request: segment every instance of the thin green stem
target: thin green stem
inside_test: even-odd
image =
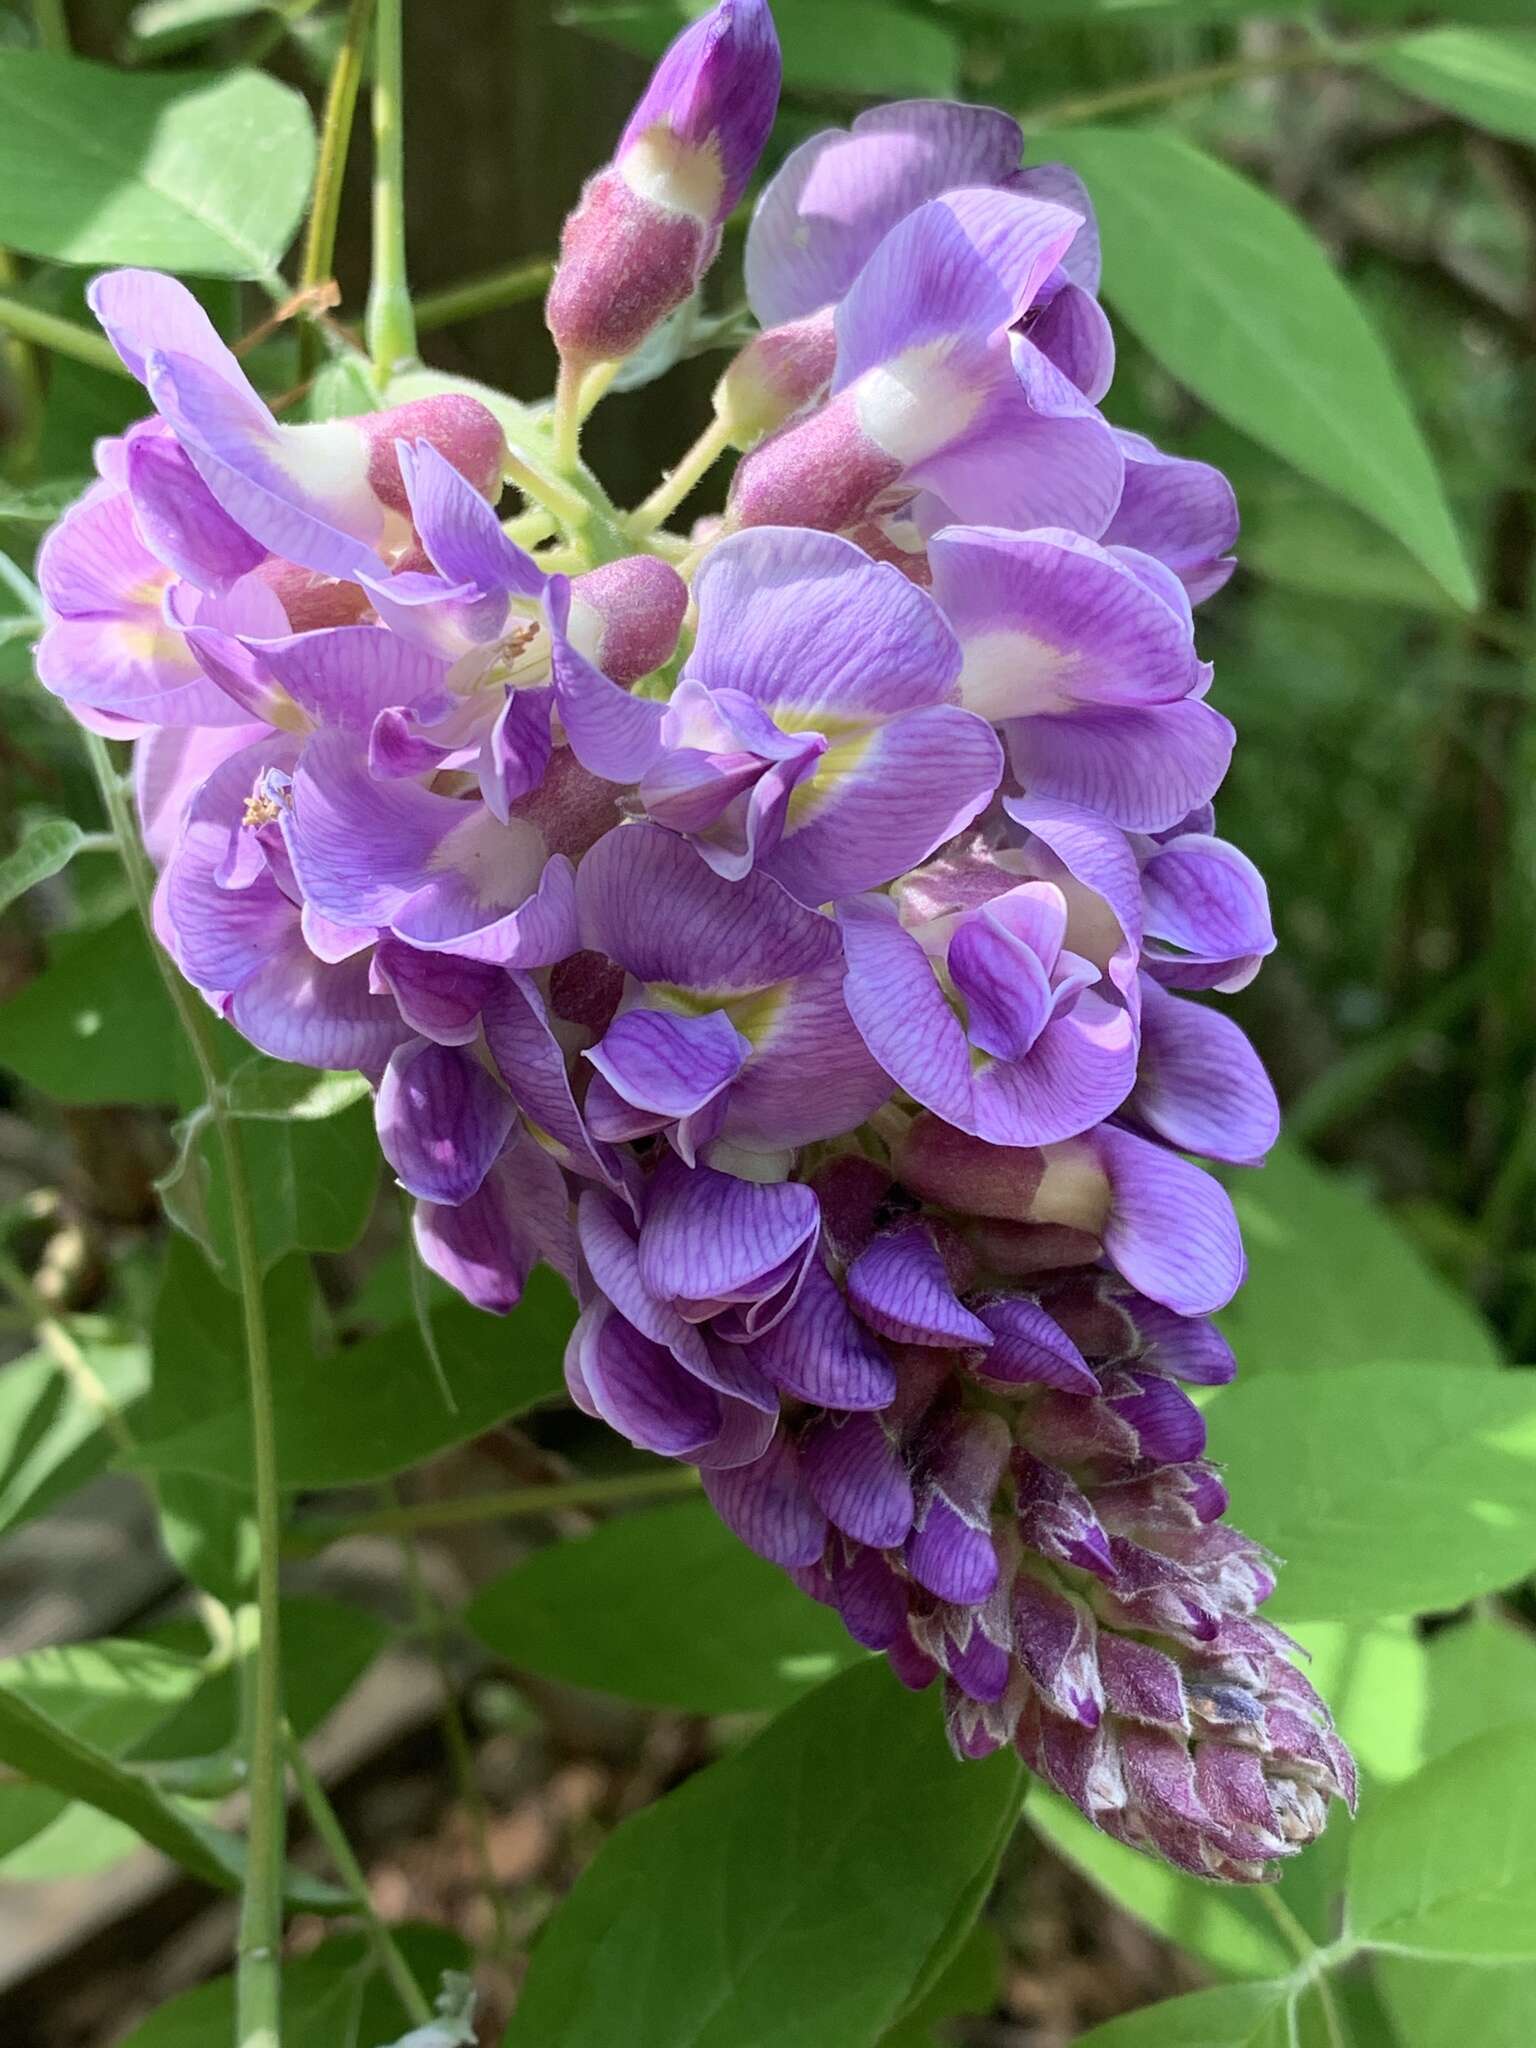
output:
[[[304,1754],[302,1745],[285,1725],[284,1733],[288,1760],[303,1805],[341,1880],[351,1893],[357,1913],[363,1921],[378,1964],[389,1981],[413,2027],[426,2027],[433,2019],[429,2004],[411,1973],[391,1933],[374,1906],[366,1879],[328,1795]]]
[[[0,1253],[0,1284],[24,1312],[27,1320],[43,1351],[56,1365],[79,1399],[95,1412],[121,1455],[131,1456],[136,1448],[132,1431],[69,1328],[26,1273],[7,1256]]]
[[[422,334],[487,313],[535,300],[543,294],[553,274],[554,264],[549,258],[535,258],[501,268],[421,296],[415,306],[417,329]]]
[[[372,277],[365,320],[368,351],[382,383],[417,358],[417,341],[407,279],[404,210],[403,151],[403,0],[375,0],[372,111],[374,147]]]
[[[253,1452],[252,1484],[258,1540],[256,1624],[249,1655],[247,1864],[237,1948],[237,2048],[278,2048],[281,2038],[282,1876],[286,1817],[282,1782],[279,1599],[281,1512],[270,1363],[252,1197],[238,1122],[224,1106],[207,1014],[155,941],[151,911],[152,877],[122,782],[103,737],[85,731],[83,741],[137,909],[172,1006],[194,1059],[224,1168],[245,1340]]]
[[[558,369],[554,398],[553,423],[553,440],[555,460],[562,472],[571,473],[579,464],[581,425],[580,394],[584,367],[562,358]]]
[[[1317,1952],[1317,1947],[1307,1930],[1272,1886],[1262,1885],[1254,1888],[1254,1895],[1270,1914],[1283,1938],[1301,1963],[1310,1965]]]
[[[494,1957],[503,1962],[510,1958],[510,1934],[506,1903],[491,1857],[488,1810],[475,1773],[474,1758],[448,1656],[448,1647],[442,1613],[427,1584],[413,1533],[401,1531],[400,1546],[417,1627],[433,1661],[439,1684],[441,1722],[458,1798],[471,1824],[481,1889],[492,1918]]]
[[[35,307],[8,293],[0,292],[0,328],[22,340],[72,358],[88,365],[127,378],[129,374],[119,357],[104,337],[73,321]]]
[[[649,1472],[588,1479],[390,1507],[351,1517],[311,1517],[292,1529],[288,1547],[306,1555],[344,1538],[361,1534],[397,1534],[533,1516],[568,1508],[601,1508],[647,1497],[694,1493],[700,1483],[695,1468],[678,1465]]]
[[[300,290],[313,289],[331,277],[344,176],[359,89],[364,69],[373,0],[350,0],[341,43],[330,76],[321,130],[318,158],[300,275]]]
[[[67,21],[63,0],[32,0],[32,10],[37,42],[42,49],[54,54],[67,55],[71,47]]]
[[[636,539],[643,539],[663,524],[684,501],[708,472],[730,449],[732,428],[726,420],[717,415],[701,433],[676,466],[649,495],[625,523],[627,529]]]
[[[1228,60],[1144,80],[1078,98],[1051,103],[1018,116],[1028,132],[1086,122],[1293,71],[1350,67],[1364,61],[1373,49],[1394,39],[1385,34],[1357,39],[1346,44],[1308,44],[1289,46],[1264,55]]]
[[[543,508],[568,530],[586,524],[591,510],[589,502],[578,490],[508,451],[503,460],[504,474],[527,497]]]
[[[1348,2048],[1348,2038],[1334,1990],[1326,1971],[1319,1970],[1313,1982],[1330,2048]]]

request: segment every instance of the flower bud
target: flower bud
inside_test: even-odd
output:
[[[824,391],[831,378],[836,356],[835,309],[830,307],[757,334],[737,355],[720,378],[713,395],[714,411],[730,430],[732,443],[745,449],[789,419]]]
[[[687,298],[716,254],[723,224],[739,200],[773,123],[782,65],[767,0],[721,0],[712,12],[685,30],[664,54],[620,139],[613,160],[589,181],[562,234],[561,256],[546,305],[547,324],[565,361],[585,365],[630,355],[655,325]]]

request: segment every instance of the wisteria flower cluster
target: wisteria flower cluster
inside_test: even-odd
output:
[[[380,1147],[415,1206],[421,1257],[474,1304],[507,1312],[541,1258],[569,1279],[582,1307],[565,1366],[573,1399],[644,1450],[695,1464],[718,1514],[916,1688],[941,1679],[952,1746],[970,1758],[1005,1745],[1110,1834],[1206,1877],[1252,1881],[1314,1837],[1354,1771],[1286,1636],[1259,1616],[1272,1562],[1231,1526],[1191,1388],[1226,1382],[1234,1359],[1210,1320],[1243,1278],[1239,1232],[1221,1183],[1187,1158],[1255,1163],[1276,1135],[1274,1093],[1241,1030],[1202,998],[1244,986],[1274,944],[1263,881],[1212,822],[1233,739],[1194,644],[1192,608],[1226,581],[1237,516],[1226,480],[1107,422],[1113,353],[1089,198],[1063,167],[1023,168],[1016,124],[981,107],[922,102],[883,107],[793,150],[758,199],[745,250],[756,332],[719,381],[713,441],[740,451],[724,514],[685,536],[631,515],[627,553],[575,528],[529,553],[502,526],[503,427],[475,397],[448,394],[322,425],[279,423],[186,289],[143,271],[98,278],[90,303],[155,414],[99,450],[99,478],[46,542],[41,677],[91,728],[133,740],[143,833],[159,867],[158,930],[183,973],[252,1044],[282,1060],[362,1070],[375,1085]],[[725,0],[678,39],[568,223],[547,312],[562,364],[550,463],[580,479],[574,431],[607,376],[695,291],[766,142],[778,93],[778,47],[764,0]]]

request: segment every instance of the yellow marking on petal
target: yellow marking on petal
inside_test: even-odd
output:
[[[865,725],[849,728],[845,736],[835,740],[817,762],[812,773],[792,791],[787,809],[785,830],[791,832],[801,829],[837,798],[845,781],[859,772],[878,736],[878,728]]]
[[[170,570],[162,570],[144,578],[130,586],[123,594],[123,603],[153,611],[158,614],[166,590],[170,581]]]
[[[655,983],[647,985],[644,1001],[649,1006],[682,1016],[701,1017],[720,1011],[725,1013],[738,1031],[757,1047],[770,1035],[783,1013],[789,997],[789,988],[782,984],[736,996],[725,996],[692,990],[674,984]]]
[[[687,143],[664,122],[659,122],[629,145],[618,168],[623,181],[636,195],[670,211],[684,213],[706,223],[713,223],[720,211],[725,182],[718,143],[714,137],[700,146]]]

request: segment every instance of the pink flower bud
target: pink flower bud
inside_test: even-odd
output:
[[[767,0],[721,0],[712,12],[685,30],[664,54],[620,139],[613,160],[589,181],[562,234],[561,257],[546,305],[546,321],[563,358],[582,365],[632,354],[651,329],[689,295],[716,253],[723,224],[739,200],[769,133],[777,104],[781,68],[778,44]]]
[[[830,307],[756,335],[732,361],[717,384],[713,399],[716,413],[730,428],[733,442],[745,448],[776,428],[822,393],[830,382],[836,356],[835,309]]]

